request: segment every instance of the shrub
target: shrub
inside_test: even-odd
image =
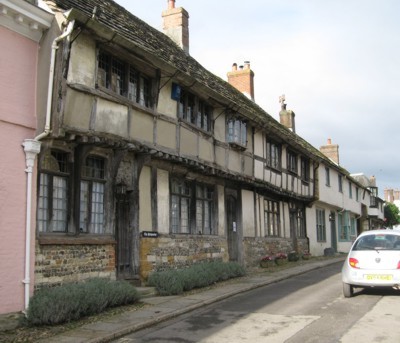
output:
[[[113,281],[102,279],[93,279],[83,283],[64,285],[52,288],[47,288],[37,291],[31,299],[27,314],[27,319],[30,324],[37,325],[50,325],[73,321],[85,316],[99,313],[103,311],[107,308],[134,303],[138,301],[140,297],[135,287],[124,281]]]
[[[233,262],[226,263],[220,262],[204,262],[202,263],[195,264],[188,268],[176,270],[174,269],[159,272],[155,272],[150,275],[148,281],[148,285],[155,287],[160,295],[176,295],[197,288],[205,287],[220,281],[245,275],[245,269],[237,263]]]

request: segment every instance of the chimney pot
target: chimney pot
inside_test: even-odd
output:
[[[236,71],[237,69],[237,64],[235,63],[233,63],[232,67],[232,71]]]
[[[327,143],[329,145],[331,145],[332,144],[331,139],[332,138],[328,138]]]
[[[175,0],[169,0],[168,3],[168,9],[172,9],[175,8]]]
[[[245,61],[244,64],[245,69],[250,69],[250,62],[249,61]]]

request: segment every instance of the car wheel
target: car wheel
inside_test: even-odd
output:
[[[353,296],[354,291],[354,287],[352,285],[345,283],[343,283],[343,294],[345,298],[349,298]]]

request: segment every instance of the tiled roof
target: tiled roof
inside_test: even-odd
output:
[[[275,135],[314,159],[321,160],[336,168],[342,169],[333,163],[321,152],[299,136],[282,125],[265,111],[227,82],[213,74],[203,67],[193,58],[176,45],[168,36],[152,27],[113,1],[109,0],[44,0],[53,9],[59,8],[62,12],[72,9],[76,9],[91,19],[95,6],[99,11],[96,20],[103,25],[112,30],[141,49],[163,61],[209,89],[211,92],[215,92],[240,109],[240,113],[244,114],[249,119],[261,127],[266,131]],[[346,170],[341,171],[347,174]]]

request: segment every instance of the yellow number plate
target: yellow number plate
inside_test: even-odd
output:
[[[365,277],[365,279],[370,281],[375,280],[389,281],[393,279],[393,275],[388,274],[388,275],[371,274],[367,274],[363,276]]]

